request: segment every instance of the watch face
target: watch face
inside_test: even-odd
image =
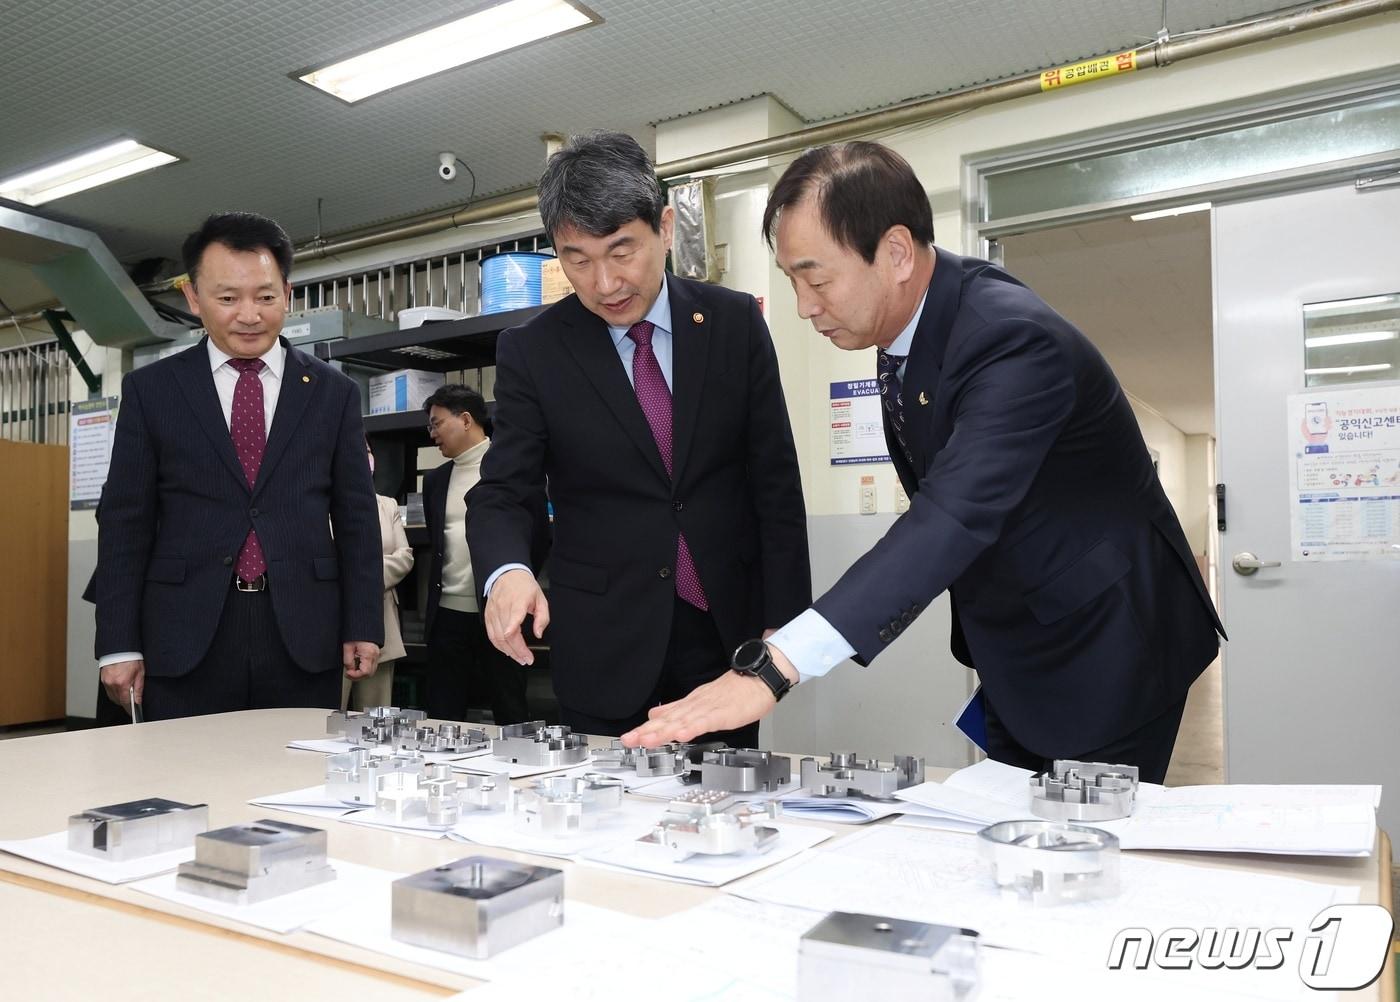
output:
[[[762,663],[767,653],[766,644],[761,640],[749,640],[740,645],[735,651],[732,664],[735,669],[740,671],[753,670]]]

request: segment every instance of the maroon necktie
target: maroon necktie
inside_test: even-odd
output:
[[[652,348],[653,323],[642,321],[632,326],[626,334],[636,345],[633,358],[633,384],[638,399],[652,432],[668,475],[672,475],[672,397]],[[699,610],[708,610],[708,602],[683,532],[678,538],[675,572],[676,591],[681,598]]]
[[[259,374],[266,364],[260,359],[230,359],[229,364],[240,373],[234,391],[230,420],[230,431],[235,449],[250,488],[255,484],[266,445],[266,436],[263,389]],[[256,533],[251,528],[237,558],[237,578],[246,582],[255,580],[266,571],[266,562]]]

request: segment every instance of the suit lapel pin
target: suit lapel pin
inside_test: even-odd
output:
[[[308,376],[303,374],[302,381],[304,383],[309,383],[312,379]]]
[[[921,391],[918,397],[918,402],[922,405],[926,406],[929,402],[926,396],[925,392]]]
[[[700,312],[696,312],[692,314],[692,319],[694,323],[698,324],[704,322],[704,315]]]

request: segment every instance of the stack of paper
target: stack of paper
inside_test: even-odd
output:
[[[1092,824],[1117,835],[1122,848],[1344,856],[1368,856],[1377,840],[1375,812],[1381,797],[1380,786],[1230,785],[1169,788],[1154,784],[1141,784],[1132,818]],[[1029,772],[988,759],[954,774],[943,783],[926,783],[897,792],[896,797],[929,809],[929,815],[903,818],[898,824],[968,832],[996,822],[1034,817],[1030,809]]]

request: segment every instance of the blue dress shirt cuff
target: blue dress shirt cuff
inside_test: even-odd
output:
[[[777,631],[768,639],[768,643],[779,649],[798,670],[801,682],[827,674],[833,667],[855,654],[855,648],[822,616],[814,609],[809,608]]]
[[[490,575],[485,583],[483,590],[483,595],[488,596],[495,582],[500,576],[508,571],[516,569],[520,569],[524,570],[528,573],[532,573],[527,565],[520,563],[511,563],[502,566],[496,570]]]

